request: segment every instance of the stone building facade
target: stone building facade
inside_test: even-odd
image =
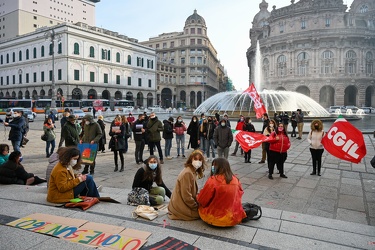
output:
[[[325,107],[335,105],[375,106],[375,0],[354,0],[350,8],[343,4],[343,0],[301,0],[297,2],[292,0],[290,5],[278,9],[274,5],[271,12],[268,11],[268,3],[264,0],[259,4],[260,10],[253,20],[250,32],[251,46],[247,52],[248,65],[250,70],[249,77],[250,83],[254,81],[255,71],[255,65],[256,45],[258,40],[262,57],[260,61],[262,76],[261,84],[262,89],[287,90],[299,92],[311,97]]]
[[[41,28],[33,32],[0,42],[0,98],[34,99],[52,98],[53,77],[57,98],[62,96],[66,99],[125,99],[134,101],[136,106],[148,107],[156,104],[156,83],[155,79],[156,71],[156,57],[155,50],[140,44],[136,40],[111,31],[82,23],[72,24],[65,23],[56,26]],[[52,51],[52,41],[45,38],[52,30],[55,34],[54,46]]]
[[[157,96],[158,104],[164,107],[197,107],[206,99],[220,91],[220,87],[223,87],[225,72],[217,57],[217,53],[207,34],[207,27],[204,18],[198,14],[195,9],[194,13],[187,18],[182,32],[176,32],[164,33],[140,43],[156,50],[157,56],[157,75],[156,79],[157,83]]]

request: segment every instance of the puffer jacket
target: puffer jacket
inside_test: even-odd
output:
[[[55,140],[56,136],[54,129],[54,125],[51,125],[47,123],[46,122],[43,126],[44,133],[47,134],[47,141],[51,141]]]
[[[176,122],[174,126],[174,131],[176,134],[177,135],[183,135],[187,129],[186,125],[184,123],[180,123]]]
[[[9,133],[9,137],[8,140],[15,141],[22,141],[22,139],[23,135],[22,135],[24,124],[25,126],[25,119],[22,115],[21,117],[15,117],[11,122],[10,121],[8,126],[12,128],[11,129]]]
[[[163,130],[163,125],[161,121],[156,117],[153,119],[149,119],[148,123],[147,124],[147,129],[149,137],[148,140],[151,142],[157,142],[161,140],[160,132],[164,131]]]
[[[167,120],[163,120],[164,127],[163,130],[163,138],[166,139],[171,139],[175,138],[173,136],[173,127],[172,123]]]
[[[269,150],[274,151],[280,153],[285,153],[290,147],[290,141],[288,137],[288,136],[283,133],[278,134],[278,136],[275,132],[272,132],[270,136],[270,146]],[[276,139],[277,135],[280,139]]]

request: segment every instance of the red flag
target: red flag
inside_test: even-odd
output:
[[[269,137],[266,136],[262,134],[252,132],[242,131],[237,131],[235,137],[235,138],[239,143],[240,144],[242,149],[246,152],[250,149],[256,148],[262,144],[262,142],[265,142],[269,140]]]
[[[248,93],[254,104],[254,109],[256,113],[256,116],[258,119],[262,117],[263,114],[267,112],[265,107],[254,85],[254,83],[252,83],[249,88],[247,88],[244,92]]]
[[[338,118],[333,124],[327,133],[322,139],[322,143],[324,147],[329,153],[338,158],[355,163],[359,163],[366,154],[366,148],[363,137],[362,132],[355,128],[352,124],[348,122],[343,118]]]

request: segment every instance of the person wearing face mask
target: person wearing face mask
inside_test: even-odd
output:
[[[4,125],[7,126],[11,127],[9,134],[8,140],[10,140],[12,144],[14,152],[15,151],[20,151],[20,147],[23,137],[23,136],[22,132],[26,122],[24,117],[22,116],[20,112],[16,111],[14,111],[12,121],[8,122],[4,122]]]
[[[208,224],[220,227],[227,227],[234,226],[241,223],[242,219],[246,218],[246,214],[242,206],[242,196],[244,192],[241,184],[238,178],[233,173],[227,160],[223,158],[215,158],[212,163],[210,176],[197,196],[197,201],[199,205],[198,211],[201,219]]]
[[[145,164],[143,167],[139,168],[134,177],[132,187],[133,189],[139,187],[146,189],[149,193],[149,199],[151,205],[160,205],[164,203],[165,197],[171,198],[171,192],[168,188],[164,183],[162,177],[162,172],[161,165],[158,160],[156,156],[151,155],[145,162]],[[153,187],[154,182],[156,183],[157,187]]]
[[[99,115],[98,118],[97,122],[99,125],[102,131],[102,137],[99,141],[98,151],[101,151],[101,153],[105,153],[106,136],[105,129],[106,124],[105,124],[103,119],[105,118],[101,115]]]
[[[207,118],[205,116],[199,126],[199,141],[200,150],[204,153],[202,154],[206,154],[206,145],[205,141],[207,128],[208,122]]]
[[[61,203],[68,202],[72,199],[76,198],[80,196],[96,197],[100,197],[98,190],[92,176],[79,174],[78,171],[81,167],[81,156],[80,152],[77,148],[73,147],[69,147],[60,151],[58,157],[59,161],[53,169],[51,173],[48,187],[47,198],[47,202],[57,203]]]
[[[23,159],[22,155],[20,151],[13,151],[9,156],[8,161],[1,165],[0,170],[0,184],[9,184],[32,185],[36,185],[41,183],[46,182],[46,180],[34,175],[33,173],[28,173],[24,167],[21,163]]]
[[[236,126],[236,130],[242,131],[244,129],[245,121],[244,116],[242,115],[240,115],[240,117],[238,121]],[[236,143],[234,151],[231,155],[232,156],[236,156],[236,154],[238,150],[239,146],[239,143],[236,139]],[[243,155],[243,150],[241,147],[241,155]]]
[[[77,123],[76,122],[76,118],[74,115],[70,115],[67,119],[67,121],[64,125],[62,129],[61,135],[64,139],[65,145],[67,147],[73,146],[77,146],[80,140],[79,136],[81,132],[81,126]]]
[[[64,137],[62,135],[62,131],[64,126],[67,121],[68,123],[68,117],[70,116],[70,112],[68,111],[64,111],[63,116],[60,121],[61,129],[60,141],[59,142],[58,147],[62,147],[62,146],[64,142]]]
[[[193,116],[191,120],[187,129],[187,134],[190,136],[188,146],[187,148],[189,149],[189,146],[195,150],[199,148],[199,123],[198,118],[197,116]]]
[[[171,160],[172,158],[170,154],[171,149],[172,145],[173,133],[173,117],[169,117],[168,120],[163,120],[163,124],[164,124],[162,137],[164,138],[165,142],[165,152],[164,156],[165,156],[167,160]]]
[[[207,161],[212,161],[212,159],[210,156],[210,151],[212,151],[212,157],[215,158],[215,152],[213,135],[215,130],[216,126],[213,121],[213,117],[209,116],[207,120],[208,121],[206,126],[205,127],[205,134],[204,132],[205,138],[205,142],[203,142],[207,145],[205,145],[206,151]]]
[[[264,129],[263,134],[264,135],[268,137],[275,131],[276,126],[276,122],[274,120],[270,120],[267,127]],[[265,144],[266,157],[268,165],[268,170],[269,168],[270,161],[268,160],[270,156],[269,155],[269,150],[270,144],[269,142],[265,142],[264,144]],[[263,162],[258,162],[261,163]],[[262,144],[263,146],[263,142]]]
[[[222,119],[219,126],[215,129],[214,134],[214,139],[215,143],[217,146],[218,157],[223,157],[223,155],[225,159],[228,159],[229,149],[233,141],[233,135],[231,130],[230,127],[228,127],[225,119]]]
[[[185,132],[187,129],[186,125],[183,121],[182,117],[180,116],[178,116],[176,121],[174,125],[174,132],[176,135],[177,153],[177,157],[181,156],[180,155],[180,151],[181,149],[182,157],[183,158],[185,158]]]
[[[137,120],[133,123],[133,127],[132,129],[134,137],[134,141],[136,146],[135,149],[135,160],[137,164],[139,164],[143,163],[143,153],[145,145],[145,141],[146,127],[145,118],[144,114],[140,114]]]
[[[266,145],[268,144],[264,142],[262,144],[262,157],[260,161],[258,163],[260,164],[265,163],[266,158],[267,154],[267,148],[269,145],[270,144]],[[262,118],[263,122],[262,131],[263,135],[265,131],[269,126],[269,122],[270,123],[269,117],[267,113],[264,113]],[[274,120],[274,124],[276,124],[275,122]]]
[[[82,118],[85,120],[84,131],[84,133],[80,141],[80,143],[84,143],[97,144],[102,137],[102,131],[99,124],[95,121],[94,120],[92,115],[86,115]],[[93,175],[94,173],[96,162],[94,161],[92,165],[85,165],[84,169],[82,173],[82,174],[86,174],[88,173],[88,169],[90,166],[90,174]]]
[[[170,201],[168,205],[168,218],[175,220],[186,220],[186,221],[199,219],[198,204],[196,200],[196,196],[198,192],[197,178],[203,178],[204,174],[205,166],[205,162],[204,157],[201,150],[194,150],[188,158],[185,164],[183,169],[178,176]]]
[[[321,161],[322,155],[324,151],[323,145],[321,143],[323,136],[324,138],[323,124],[321,120],[313,120],[311,123],[311,130],[308,137],[308,141],[310,145],[310,150],[312,158],[313,168],[313,172],[309,175],[314,175],[318,174],[318,176],[321,176]]]
[[[46,118],[43,125],[43,130],[46,135],[47,133],[46,148],[46,158],[49,158],[52,153],[54,152],[55,146],[55,141],[56,135],[54,129],[55,127],[53,123],[51,118]],[[51,145],[51,150],[50,148]]]
[[[242,130],[250,132],[255,132],[255,128],[253,124],[252,125],[250,117],[246,117],[245,120],[244,129]],[[250,149],[246,152],[245,153],[245,157],[244,155],[245,161],[243,162],[247,163],[251,163],[250,158],[251,160],[251,149]]]
[[[276,164],[280,174],[280,177],[284,178],[288,178],[287,177],[284,172],[284,163],[287,158],[287,151],[290,147],[290,141],[288,137],[284,128],[284,123],[280,123],[275,131],[271,133],[270,138],[269,158],[268,159],[269,163],[268,165],[269,169],[269,173],[268,177],[269,179],[273,179],[274,165]]]
[[[296,114],[293,110],[291,117],[291,122],[292,128],[291,137],[296,137],[296,131],[297,123],[296,118]]]
[[[111,137],[109,144],[109,148],[114,154],[114,159],[115,167],[114,172],[118,172],[118,157],[120,158],[121,166],[120,172],[124,172],[124,153],[126,148],[125,145],[125,135],[126,131],[125,124],[122,123],[121,118],[122,117],[116,117],[110,128],[109,134]]]
[[[164,163],[163,159],[163,155],[160,142],[161,141],[161,137],[160,132],[164,131],[163,130],[163,125],[161,121],[159,120],[154,112],[150,113],[150,118],[147,124],[147,129],[149,137],[149,141],[150,155],[154,155],[154,148],[156,145],[159,156],[161,165],[162,164]]]

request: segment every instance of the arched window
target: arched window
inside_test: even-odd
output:
[[[111,52],[109,49],[107,52],[107,60],[110,61],[111,59]]]
[[[116,54],[116,62],[120,63],[120,54],[118,51]]]
[[[129,54],[128,57],[127,61],[128,65],[131,65],[131,56]]]
[[[15,62],[16,60],[16,55],[14,51],[12,54],[12,62]]]
[[[367,75],[372,75],[374,72],[374,61],[372,52],[367,52],[366,55],[366,64],[365,71]]]
[[[284,55],[280,55],[277,60],[277,68],[278,76],[286,76],[286,56]]]
[[[6,63],[9,63],[9,54],[7,54],[6,57]]]
[[[19,61],[22,61],[22,51],[19,51]]]
[[[305,52],[301,52],[297,57],[297,72],[299,76],[306,76],[308,73],[308,54]]]
[[[29,49],[26,49],[26,60],[29,60]]]
[[[366,5],[362,5],[360,8],[360,13],[367,13],[368,11],[368,6]]]
[[[90,50],[89,57],[94,58],[95,56],[95,50],[93,46],[90,46]]]
[[[53,55],[54,51],[53,45],[54,44],[50,43],[49,48],[49,55]]]
[[[269,77],[269,61],[266,57],[263,61],[263,76],[265,77]]]
[[[349,50],[346,54],[345,69],[346,73],[351,74],[355,74],[357,70],[356,71],[356,66],[357,58],[356,54],[353,50]]]
[[[333,53],[332,51],[327,50],[322,53],[321,64],[321,74],[328,75],[333,73],[333,68],[334,64]]]
[[[73,52],[75,55],[79,55],[79,44],[78,43],[74,43],[74,52]]]
[[[58,44],[58,54],[61,54],[62,52],[62,44],[60,41]]]
[[[0,63],[2,66],[3,62],[3,55],[1,55],[0,58]]]
[[[44,57],[45,51],[44,50],[44,46],[41,46],[41,57]]]
[[[37,50],[35,46],[33,49],[33,57],[34,59],[37,58]]]

